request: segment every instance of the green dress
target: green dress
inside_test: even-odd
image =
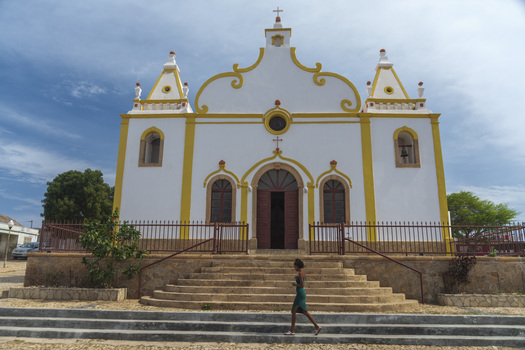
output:
[[[297,312],[298,312],[302,313],[307,312],[306,303],[305,298],[306,300],[306,293],[304,289],[300,287],[296,287],[296,295],[292,308],[292,312],[297,305],[298,307]],[[299,276],[296,276],[296,284],[300,285],[300,280]],[[304,277],[303,282],[306,281]]]

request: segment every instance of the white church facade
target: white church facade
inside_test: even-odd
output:
[[[188,87],[182,82],[173,51],[147,98],[141,98],[142,89],[138,84],[132,110],[122,115],[114,206],[119,208],[121,220],[168,220],[218,222],[244,222],[250,225],[250,247],[262,249],[296,249],[308,241],[308,225],[315,222],[338,223],[391,221],[402,222],[448,222],[448,214],[438,116],[427,108],[421,84],[413,86],[418,98],[410,98],[383,49],[374,73],[370,67],[371,82],[367,83],[364,99],[353,83],[339,74],[323,71],[320,63],[308,68],[298,61],[295,48],[290,45],[291,29],[283,27],[278,16],[273,27],[265,30],[266,46],[260,49],[257,61],[245,69],[234,63],[232,71],[214,75],[199,88],[192,109],[188,99]]]

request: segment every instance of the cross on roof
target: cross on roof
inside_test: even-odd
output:
[[[284,10],[280,10],[278,6],[277,9],[278,10],[274,10],[272,11],[277,13],[277,17],[279,17],[279,12],[284,12]]]
[[[275,139],[272,140],[277,142],[277,145],[276,150],[279,151],[279,142],[284,140],[282,139],[281,139],[278,137]]]

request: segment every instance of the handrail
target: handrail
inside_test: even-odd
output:
[[[140,268],[138,276],[138,293],[139,299],[142,295],[141,294],[142,278],[141,280],[143,270],[157,264],[174,256],[182,253],[209,242],[214,240],[214,248],[213,253],[216,254],[217,252],[216,237],[214,237],[193,245],[183,250],[177,252],[164,258],[149,264],[145,266]]]
[[[424,298],[423,285],[423,281],[422,272],[403,263],[387,256],[374,250],[354,241],[350,239],[345,237],[343,240],[343,256],[344,254],[344,240],[348,240],[348,241],[361,247],[372,252],[385,258],[400,265],[413,271],[418,273],[420,278],[421,303],[425,305]]]

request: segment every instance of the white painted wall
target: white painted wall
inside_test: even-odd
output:
[[[152,119],[130,119],[127,142],[121,205],[120,211],[122,220],[180,220],[180,209],[185,130],[185,118],[154,118]],[[153,126],[158,127],[165,135],[162,167],[138,167],[138,162],[140,147],[140,138],[144,131]]]
[[[374,179],[376,203],[376,216],[378,221],[435,221],[440,222],[439,200],[432,131],[430,119],[400,118],[371,118],[372,147],[374,170]],[[421,168],[395,168],[394,144],[393,137],[395,130],[406,125],[418,134]]]

